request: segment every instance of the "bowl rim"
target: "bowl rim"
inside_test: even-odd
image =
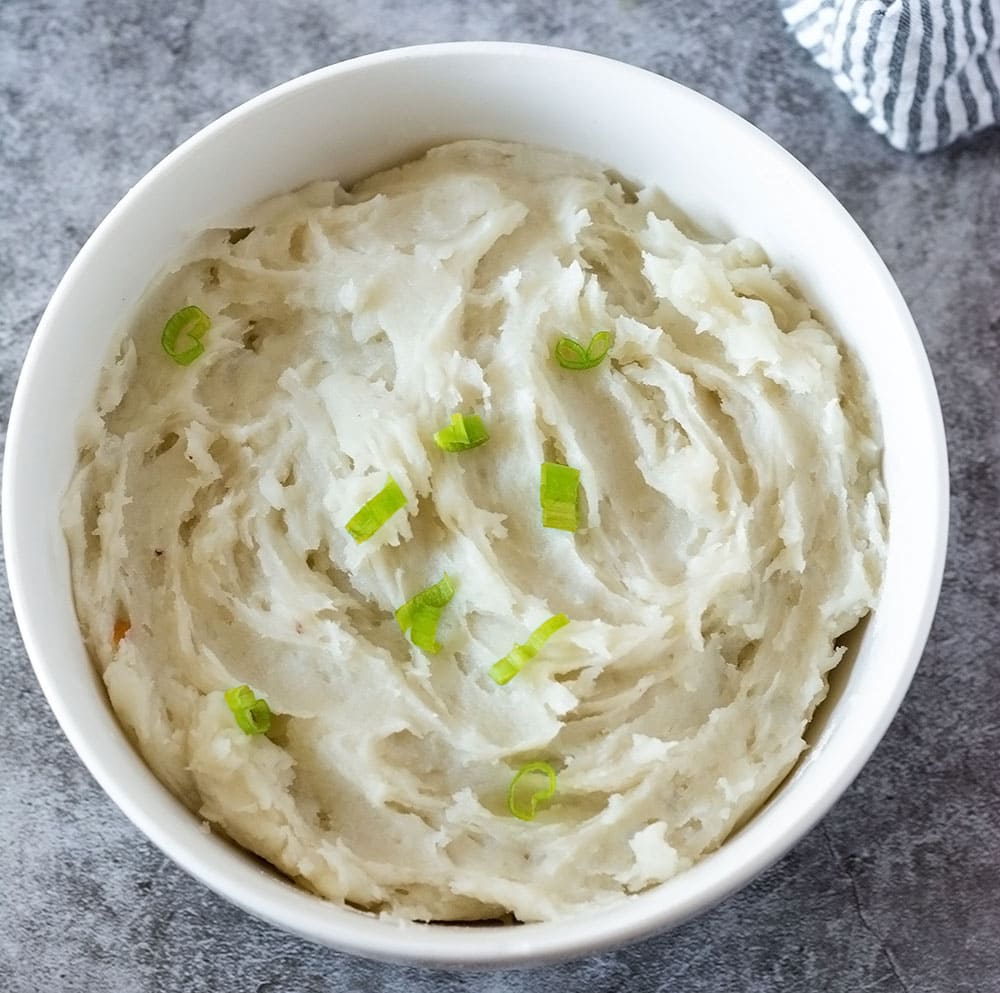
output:
[[[2,524],[8,580],[14,610],[37,680],[67,738],[98,783],[138,829],[175,863],[220,895],[259,918],[315,942],[380,960],[450,967],[480,968],[551,963],[629,943],[687,920],[730,895],[788,852],[828,811],[861,770],[890,724],[912,679],[930,629],[943,576],[948,527],[948,469],[942,413],[927,357],[910,312],[882,259],[852,217],[823,184],[791,154],[749,122],[697,91],[650,71],[595,54],[552,46],[494,41],[471,41],[409,46],[364,55],[309,72],[259,94],[206,125],[161,160],[126,193],[93,232],[67,269],[43,314],[24,361],[11,406],[2,480]],[[747,856],[737,860],[729,842],[714,854],[716,872],[705,874],[701,863],[677,877],[704,882],[663,900],[669,882],[608,907],[555,921],[504,928],[467,928],[391,922],[334,905],[318,906],[318,898],[275,878],[284,891],[265,885],[267,899],[261,900],[261,870],[249,866],[234,875],[219,865],[218,850],[193,843],[190,835],[150,813],[119,781],[121,771],[83,731],[38,643],[36,617],[22,564],[30,553],[30,537],[19,533],[18,464],[29,457],[30,427],[24,416],[25,400],[45,373],[40,361],[41,345],[59,323],[63,302],[117,221],[177,160],[195,153],[201,144],[237,120],[318,82],[400,60],[469,55],[505,58],[559,60],[581,71],[600,63],[604,70],[633,75],[641,86],[660,89],[696,106],[709,122],[716,120],[742,130],[747,142],[795,173],[837,211],[857,250],[867,258],[914,352],[921,391],[933,428],[925,454],[936,470],[934,545],[923,585],[914,599],[916,620],[899,655],[906,660],[867,737],[856,742],[839,765],[836,778]],[[191,813],[174,797],[180,813]]]

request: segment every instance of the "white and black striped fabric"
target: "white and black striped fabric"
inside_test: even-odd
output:
[[[859,112],[899,150],[927,152],[1000,121],[1000,0],[779,0],[786,20],[799,42],[811,52],[818,64],[832,73],[835,81]]]

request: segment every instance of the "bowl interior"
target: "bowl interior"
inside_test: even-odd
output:
[[[716,104],[658,76],[592,56],[552,49],[487,43],[431,46],[366,57],[303,77],[248,103],[188,141],[135,187],[95,233],[60,284],[28,354],[15,400],[7,442],[3,514],[10,582],[22,633],[41,684],[66,733],[99,782],[137,825],[174,860],[250,912],[315,940],[376,957],[449,964],[538,962],[590,951],[676,923],[733,891],[781,854],[824,813],[864,763],[900,703],[924,644],[940,583],[945,540],[947,476],[939,407],[923,350],[904,304],[872,246],[832,196],[798,163],[755,129]],[[530,142],[584,154],[635,180],[660,185],[695,223],[717,237],[745,234],[761,242],[774,262],[783,265],[866,367],[881,411],[891,520],[890,547],[881,604],[860,637],[850,666],[836,670],[832,701],[810,730],[810,750],[768,804],[723,848],[681,876],[610,911],[552,923],[495,930],[391,924],[317,900],[219,838],[203,834],[196,819],[159,785],[121,733],[82,644],[75,618],[58,506],[75,463],[74,422],[91,405],[109,337],[129,316],[145,289],[193,236],[208,226],[238,221],[247,205],[321,177],[349,182],[449,139],[474,136]]]

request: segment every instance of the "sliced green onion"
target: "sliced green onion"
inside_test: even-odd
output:
[[[256,698],[252,690],[246,685],[241,685],[227,690],[224,695],[225,700],[233,714],[239,727],[248,735],[265,734],[270,729],[272,715],[266,700]]]
[[[540,500],[543,526],[575,532],[578,528],[578,500],[579,470],[569,466],[545,462],[541,467]]]
[[[555,356],[561,367],[573,369],[582,369],[586,368],[587,357],[586,350],[578,341],[569,337],[561,337],[555,347]]]
[[[198,307],[193,305],[181,309],[171,316],[166,323],[161,334],[161,344],[166,354],[178,364],[184,366],[188,365],[204,352],[203,338],[211,326],[211,321],[207,314]],[[188,347],[181,349],[179,343],[189,343]]]
[[[390,474],[388,480],[382,490],[364,504],[345,526],[347,530],[357,543],[361,543],[372,537],[395,512],[406,506],[406,497],[394,479]]]
[[[442,611],[441,607],[421,606],[414,613],[410,628],[410,633],[413,644],[417,647],[430,654],[435,654],[440,650],[440,646],[436,639],[437,629]]]
[[[514,776],[508,790],[508,808],[515,817],[525,821],[530,821],[535,818],[538,803],[550,799],[556,791],[557,778],[554,769],[548,763],[539,761],[526,764]],[[536,777],[542,774],[546,779],[546,784],[543,788],[534,790],[527,798],[527,804],[520,803],[518,796],[518,787],[522,779],[529,776]]]
[[[452,579],[446,573],[439,582],[421,591],[396,610],[395,616],[400,627],[404,634],[409,630],[412,643],[423,650],[433,654],[441,649],[436,640],[437,627],[442,610],[451,600],[454,595],[455,589]]]
[[[593,368],[600,364],[611,348],[613,343],[613,334],[609,331],[600,331],[594,334],[589,344],[586,348],[578,341],[570,337],[565,336],[560,338],[556,344],[554,352],[557,361],[564,368],[575,370],[584,370]]]
[[[536,657],[544,645],[555,632],[569,623],[568,617],[560,613],[551,617],[535,629],[524,644],[517,645],[505,656],[496,662],[490,669],[490,676],[499,685],[505,685],[523,668],[526,663]]]
[[[489,436],[480,417],[474,414],[464,415],[460,413],[451,414],[450,425],[433,434],[435,442],[443,451],[454,452],[466,451],[477,447],[489,440]]]

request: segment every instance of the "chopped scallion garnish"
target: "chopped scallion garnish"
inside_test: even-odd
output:
[[[441,649],[436,640],[437,625],[443,608],[449,603],[454,595],[455,589],[452,579],[446,573],[440,581],[418,593],[399,608],[394,614],[404,635],[408,630],[413,644],[425,651],[434,654]]]
[[[586,348],[577,340],[566,336],[560,338],[555,347],[554,354],[559,364],[564,368],[572,370],[585,370],[593,368],[600,364],[611,348],[613,343],[613,337],[611,331],[600,331],[594,334],[589,344]]]
[[[364,504],[345,526],[347,530],[357,543],[361,543],[372,537],[395,512],[406,506],[406,498],[396,481],[390,475],[383,489]]]
[[[578,527],[578,500],[579,470],[569,466],[545,462],[541,467],[540,500],[543,526],[570,531],[576,531]]]
[[[239,727],[248,735],[265,734],[270,729],[272,715],[266,700],[256,698],[252,690],[246,684],[228,689],[224,695],[227,704],[232,712]]]
[[[526,663],[536,657],[543,646],[554,633],[569,623],[569,619],[561,613],[551,617],[535,629],[524,644],[517,645],[505,656],[496,662],[490,669],[490,676],[499,685],[505,685],[523,668]]]
[[[489,440],[489,436],[480,417],[474,414],[455,413],[451,415],[450,425],[433,434],[435,442],[443,451],[454,452],[466,451],[477,447]]]
[[[161,334],[161,344],[167,355],[180,365],[187,366],[204,352],[203,338],[211,326],[211,321],[207,314],[198,307],[193,305],[181,309],[171,316],[166,323]],[[181,343],[188,346],[180,349]]]
[[[508,792],[508,808],[515,817],[529,822],[535,818],[538,803],[550,799],[556,791],[557,778],[554,769],[547,762],[530,762],[522,767],[512,779]],[[525,777],[532,777],[525,783],[526,787],[533,787],[532,793],[522,799],[525,789],[517,789]],[[545,777],[545,785],[540,789],[539,776]]]

